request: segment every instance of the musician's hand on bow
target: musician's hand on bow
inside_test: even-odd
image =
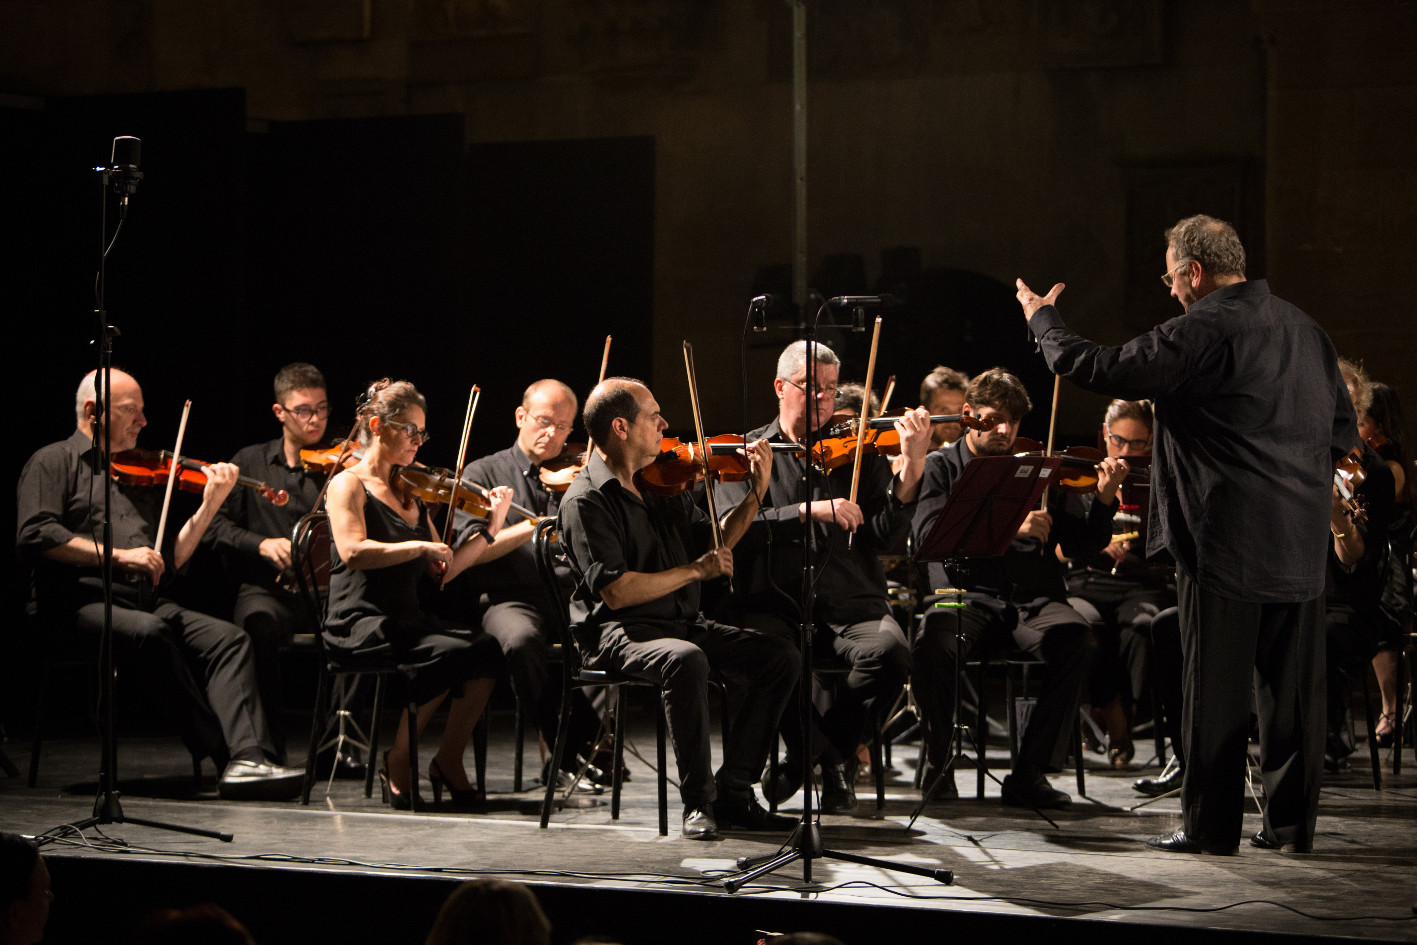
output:
[[[864,522],[864,514],[859,504],[843,499],[817,500],[799,506],[799,518],[809,514],[813,521],[828,524],[836,524],[849,532],[855,532]]]
[[[292,562],[291,542],[289,538],[281,537],[272,537],[261,541],[258,549],[261,556],[269,562],[279,571],[283,571],[291,566]]]
[[[1038,309],[1046,305],[1055,305],[1058,297],[1066,286],[1062,282],[1054,285],[1047,295],[1039,297],[1019,277],[1016,281],[1017,292],[1016,297],[1022,306],[1026,321],[1031,319]]]
[[[1033,510],[1028,513],[1018,531],[1017,538],[1022,539],[1031,538],[1046,544],[1051,529],[1052,519],[1048,512],[1040,510]]]
[[[710,551],[699,557],[694,563],[699,570],[700,580],[711,580],[719,577],[732,578],[733,572],[733,557],[731,549],[724,546]]]
[[[158,584],[165,570],[165,563],[160,553],[153,548],[145,547],[126,549],[113,549],[112,556],[115,567],[122,571],[147,575],[153,586]]]

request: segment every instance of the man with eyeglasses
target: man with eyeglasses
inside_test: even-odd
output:
[[[130,374],[112,370],[108,431],[104,434],[94,371],[83,377],[75,397],[76,430],[68,439],[42,448],[26,464],[19,481],[16,549],[22,564],[32,570],[31,603],[45,633],[61,633],[70,625],[84,638],[96,639],[104,627],[104,584],[101,573],[103,520],[108,518],[112,535],[112,627],[114,654],[135,691],[149,691],[161,701],[167,716],[175,720],[193,757],[211,757],[219,768],[219,795],[229,799],[285,799],[299,791],[302,772],[281,765],[258,688],[250,638],[236,625],[186,607],[169,598],[172,577],[187,566],[223,500],[237,482],[237,468],[229,463],[215,463],[205,468],[206,480],[198,508],[184,516],[190,498],[176,492],[161,547],[155,547],[164,496],[161,488],[113,483],[108,510],[95,441],[102,437],[113,454],[135,448],[146,422],[142,389]]]
[[[1149,846],[1166,852],[1234,854],[1242,837],[1252,684],[1259,715],[1260,762],[1265,800],[1262,830],[1250,839],[1256,848],[1310,851],[1314,840],[1324,749],[1324,592],[1335,463],[1358,442],[1356,418],[1329,337],[1304,311],[1272,295],[1265,280],[1246,280],[1244,247],[1230,224],[1201,214],[1181,221],[1167,231],[1164,281],[1185,312],[1120,347],[1097,345],[1066,328],[1055,306],[1062,284],[1039,297],[1020,278],[1016,297],[1051,369],[1089,390],[1127,398],[1152,397],[1157,421],[1147,553],[1170,552],[1176,563],[1183,654],[1183,829],[1147,840]]]
[[[977,650],[1001,653],[1023,650],[1046,663],[1047,673],[1039,699],[1023,731],[1010,774],[1003,780],[1001,801],[1007,806],[1057,809],[1069,806],[1072,797],[1049,784],[1046,775],[1061,770],[1065,764],[1096,642],[1089,622],[1068,603],[1063,568],[1057,556],[1092,557],[1108,543],[1119,483],[1127,470],[1124,461],[1106,458],[1098,467],[1096,491],[1086,496],[1050,489],[1046,508],[1028,512],[1008,550],[1001,558],[976,558],[961,562],[932,561],[919,570],[925,613],[914,643],[912,686],[926,726],[927,765],[921,785],[928,792],[938,776],[945,779],[932,797],[947,801],[957,796],[950,754],[959,664]],[[987,429],[969,429],[952,446],[929,454],[912,527],[917,544],[927,537],[969,463],[977,457],[1012,455],[1019,426],[1033,406],[1022,381],[1002,368],[989,369],[970,380],[964,411],[988,423]]]
[[[552,644],[558,642],[550,637],[550,607],[530,543],[537,520],[524,518],[503,526],[495,541],[454,587],[463,608],[483,606],[481,625],[502,647],[514,693],[547,744],[553,743],[559,719],[561,690],[553,681],[547,658]],[[560,456],[575,422],[578,400],[571,388],[557,379],[541,379],[528,386],[514,415],[518,434],[511,447],[473,461],[464,468],[463,479],[485,487],[506,486],[513,490],[513,502],[541,517],[555,517],[563,493],[549,489],[540,481],[540,465]],[[576,748],[562,759],[563,772],[558,777],[579,771],[582,764],[606,760],[594,758],[591,751],[599,729],[599,718],[582,689],[574,693],[569,744]],[[585,775],[595,783],[609,784],[609,763],[588,765]],[[460,533],[485,526],[485,521],[459,512]],[[568,567],[557,571],[567,598],[574,586]]]
[[[828,656],[834,652],[851,671],[838,687],[830,709],[808,721],[808,744],[803,745],[798,696],[789,698],[780,729],[788,751],[773,780],[763,782],[768,800],[782,803],[800,790],[803,759],[822,765],[821,811],[833,814],[851,813],[857,806],[854,786],[858,744],[868,739],[872,720],[889,708],[908,675],[909,651],[902,628],[894,619],[879,554],[903,538],[917,494],[930,437],[929,413],[918,407],[897,419],[903,459],[899,474],[893,475],[888,457],[876,454],[863,456],[856,500],[851,501],[852,464],[811,475],[812,495],[804,495],[804,460],[798,452],[775,451],[769,491],[736,553],[738,560],[729,622],[797,642],[800,625],[804,567],[803,522],[810,519],[813,530],[815,652]],[[841,361],[826,345],[814,345],[813,402],[805,396],[809,369],[806,341],[789,345],[779,357],[774,389],[780,407],[776,420],[747,434],[749,441],[765,439],[772,443],[809,443],[820,438],[834,411]],[[748,495],[745,482],[718,485],[721,507],[733,506]]]
[[[283,367],[275,376],[273,413],[282,428],[280,437],[240,449],[231,460],[244,475],[289,493],[289,502],[278,507],[247,488],[232,491],[214,518],[205,540],[225,557],[228,572],[238,585],[232,619],[247,632],[253,643],[262,698],[270,713],[277,716],[284,701],[278,652],[297,632],[314,630],[291,582],[291,535],[296,524],[311,511],[319,497],[324,477],[304,469],[299,451],[323,444],[329,411],[325,379],[317,367],[299,361]],[[284,757],[284,729],[277,721],[271,727],[280,755]]]

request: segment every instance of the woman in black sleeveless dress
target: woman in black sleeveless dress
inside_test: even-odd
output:
[[[426,438],[426,402],[410,382],[384,379],[371,386],[358,413],[357,438],[364,451],[363,460],[332,478],[326,499],[333,543],[329,609],[325,633],[327,643],[355,661],[362,655],[396,658],[408,678],[418,707],[417,729],[420,733],[445,696],[452,697],[444,736],[427,772],[437,794],[446,785],[458,808],[483,809],[486,801],[470,787],[462,756],[503,665],[498,643],[482,632],[449,625],[426,614],[419,602],[419,585],[425,575],[450,579],[477,561],[503,524],[512,494],[506,486],[490,490],[492,510],[487,526],[454,550],[436,540],[426,509],[390,482],[397,466],[411,465]],[[408,809],[415,785],[409,784],[409,749],[406,719],[402,719],[384,763],[386,798],[395,808]]]

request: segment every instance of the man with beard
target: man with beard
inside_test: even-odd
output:
[[[1099,465],[1096,495],[1083,497],[1051,489],[1046,510],[1029,511],[1005,556],[959,563],[929,562],[921,574],[925,616],[914,644],[912,686],[928,730],[926,790],[937,773],[945,774],[944,798],[955,796],[952,772],[948,770],[958,664],[977,649],[1024,650],[1046,662],[1048,670],[1039,701],[1024,732],[1011,774],[1003,781],[1003,803],[1012,806],[1062,809],[1072,799],[1051,786],[1044,775],[1063,768],[1096,641],[1087,619],[1067,604],[1067,587],[1057,548],[1069,557],[1088,559],[1101,552],[1110,540],[1117,489],[1127,469],[1124,461],[1108,458]],[[912,527],[917,545],[927,536],[967,464],[976,457],[1011,455],[1020,422],[1033,406],[1021,381],[999,367],[976,376],[969,384],[964,410],[989,424],[987,430],[970,430],[950,447],[929,454]],[[932,605],[943,599],[965,603],[963,608],[937,609]],[[963,595],[940,595],[944,589],[962,589]]]

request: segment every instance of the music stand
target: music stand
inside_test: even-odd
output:
[[[961,564],[970,558],[1000,557],[1007,552],[1027,514],[1037,506],[1043,492],[1053,480],[1062,460],[1056,457],[1026,456],[978,456],[971,459],[951,489],[949,497],[916,551],[915,562],[940,561]],[[950,760],[927,787],[907,826],[909,830],[946,777],[953,777],[958,759],[964,756],[963,731],[959,720],[961,686],[958,679],[955,686],[954,724],[951,741],[956,746]],[[965,656],[959,616],[967,604],[961,599],[968,588],[952,588],[954,600],[937,601],[934,607],[956,611],[957,673],[962,673]],[[984,773],[1002,786],[986,769]]]

